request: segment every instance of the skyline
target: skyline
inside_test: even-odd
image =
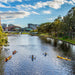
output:
[[[62,1],[58,0],[10,0],[12,1],[8,0],[0,0],[0,13],[1,19],[2,17],[1,23],[12,24],[14,24],[22,27],[26,27],[28,23],[39,24],[47,22],[51,22],[60,15],[61,15],[61,17],[65,16],[71,8],[75,6],[75,0],[60,0]]]

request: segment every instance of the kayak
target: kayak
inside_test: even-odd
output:
[[[6,62],[12,58],[12,56],[7,57],[9,58],[5,58],[5,62]]]
[[[15,49],[12,53],[13,55],[16,54],[16,50]]]
[[[71,61],[71,59],[66,58],[59,56],[57,56],[57,58],[64,59],[64,60]]]

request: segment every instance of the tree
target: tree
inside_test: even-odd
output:
[[[51,23],[49,22],[45,23],[44,23],[39,26],[41,27],[38,27],[38,32],[45,33],[49,33],[51,28]]]

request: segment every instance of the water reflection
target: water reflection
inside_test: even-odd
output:
[[[73,75],[75,75],[75,60],[73,64],[72,62],[72,71]]]
[[[37,59],[36,58],[33,54],[31,57],[32,62],[33,61]]]
[[[66,52],[67,50],[68,52],[71,48],[70,44],[65,42],[62,42],[62,44],[59,44],[59,48]]]
[[[51,43],[51,39],[46,38],[44,37],[40,37],[41,41],[41,42],[45,44],[46,43]]]
[[[58,53],[58,55],[69,58],[70,60],[71,58],[71,62],[66,63],[65,61],[64,64],[65,62],[65,67],[67,63],[67,65],[69,74],[65,74],[68,75],[75,75],[75,45],[74,45],[64,42],[54,39],[49,38],[49,39],[44,38],[46,39],[40,38],[42,42],[43,43],[47,43],[53,46],[54,46],[54,50]],[[50,41],[50,42],[49,43],[49,41]],[[68,66],[69,66],[69,67],[68,68]],[[70,69],[70,67],[71,67],[71,68]]]
[[[62,53],[67,56],[70,56],[71,49],[71,45],[69,43],[63,42],[60,44],[58,44],[58,49],[59,49],[64,52]]]
[[[54,39],[53,46],[56,47],[57,47],[58,40]]]
[[[5,51],[11,50],[8,48],[4,48]]]
[[[48,43],[54,47],[56,47],[54,49],[55,51],[59,51],[62,56],[65,56],[68,57],[66,56],[71,57],[72,45],[68,43],[60,41],[62,42],[60,44],[59,40],[55,39],[50,39],[52,38],[48,39],[47,39],[43,37],[41,38],[40,38],[42,42],[42,43],[46,44],[44,43],[48,44]]]

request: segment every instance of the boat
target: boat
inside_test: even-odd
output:
[[[5,58],[5,62],[6,62],[12,58],[12,56],[8,56],[10,57]]]
[[[64,59],[64,60],[71,61],[71,59],[66,58],[59,56],[57,56],[57,58]]]
[[[16,54],[16,50],[15,49],[12,53],[13,55]]]

